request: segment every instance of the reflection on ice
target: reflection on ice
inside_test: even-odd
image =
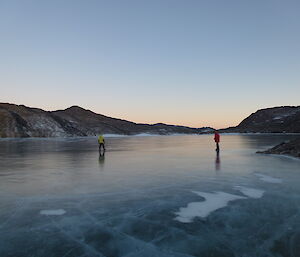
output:
[[[174,219],[176,220],[184,223],[188,223],[192,222],[195,217],[199,217],[203,218],[207,217],[210,213],[218,209],[225,207],[231,201],[237,200],[240,199],[245,199],[245,197],[240,196],[227,193],[223,192],[216,192],[212,193],[194,191],[192,192],[206,199],[202,202],[192,202],[188,204],[186,208],[180,208],[179,212],[174,213],[178,216]]]
[[[216,155],[215,166],[215,170],[218,171],[220,170],[221,164],[220,166],[221,161],[220,160],[220,155],[218,151]]]
[[[256,176],[260,178],[259,179],[265,182],[272,183],[282,183],[282,180],[280,179],[269,176],[263,174],[257,173],[255,173]]]

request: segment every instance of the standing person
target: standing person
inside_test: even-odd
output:
[[[219,152],[219,148],[220,136],[217,130],[216,129],[214,136],[214,140],[216,144],[216,150],[218,154]]]
[[[100,134],[98,138],[99,148],[100,153],[101,153],[101,149],[102,147],[104,152],[105,150],[105,140],[102,134]]]

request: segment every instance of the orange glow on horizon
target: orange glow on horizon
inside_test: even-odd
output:
[[[49,104],[40,102],[37,104],[29,104],[24,101],[14,101],[13,104],[22,104],[28,107],[39,108],[48,111],[62,110],[70,107],[74,105],[77,105],[85,109],[90,110],[95,113],[104,115],[109,117],[126,120],[137,123],[153,124],[160,123],[171,125],[185,126],[194,128],[209,127],[219,129],[236,126],[244,119],[251,114],[251,111],[242,113],[230,110],[226,111],[212,110],[200,112],[193,111],[194,113],[190,112],[188,115],[184,112],[178,113],[163,111],[159,112],[159,110],[137,110],[137,108],[127,111],[128,114],[120,112],[119,108],[108,106],[104,109],[100,108],[97,106],[91,106],[80,104],[75,104],[56,102],[52,102]],[[1,102],[7,102],[6,100]]]

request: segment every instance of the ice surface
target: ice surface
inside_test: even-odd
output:
[[[256,176],[260,178],[259,179],[265,182],[272,183],[282,183],[282,179],[276,178],[262,174],[258,173],[255,173]]]
[[[152,133],[137,133],[139,134],[129,135],[112,134],[104,134],[103,136],[108,138],[112,138],[117,137],[117,138],[122,137],[128,138],[133,137],[149,137],[166,136],[182,136],[182,134],[174,133],[169,133],[166,135],[157,134],[156,132],[156,134]]]
[[[0,257],[22,257],[26,256],[105,257],[188,257],[199,256],[222,257],[236,256],[295,257],[300,251],[300,172],[300,161],[292,159],[266,155],[256,155],[255,151],[295,138],[295,135],[222,135],[220,155],[216,155],[213,135],[189,136],[152,136],[138,137],[134,136],[114,137],[106,136],[107,150],[105,155],[99,156],[97,137],[37,139],[5,139],[0,141]],[[262,182],[261,178],[270,180],[269,174],[272,181],[282,180],[285,184],[274,184]],[[260,178],[252,172],[262,173]],[[174,220],[177,216],[182,222]]]
[[[54,210],[41,210],[40,213],[42,215],[62,215],[66,213],[66,211],[62,209],[58,209]]]
[[[218,209],[226,207],[230,201],[232,201],[240,199],[245,199],[245,197],[240,196],[227,193],[223,192],[215,192],[211,193],[194,191],[192,192],[206,199],[202,202],[192,202],[187,205],[187,207],[180,208],[179,212],[174,213],[178,216],[174,219],[176,220],[184,223],[188,223],[192,222],[195,217],[199,217],[204,218],[214,211],[218,210]]]
[[[257,199],[262,197],[265,191],[260,189],[250,188],[242,186],[235,186],[235,189],[239,190],[241,192],[245,195],[252,198],[256,198]]]

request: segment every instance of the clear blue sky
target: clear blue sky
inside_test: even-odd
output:
[[[78,105],[109,116],[127,119],[136,122],[182,124],[196,127],[211,126],[218,128],[235,125],[251,113],[261,108],[283,105],[300,105],[300,1],[254,0],[221,0],[217,1],[185,0],[134,0],[84,1],[0,0],[0,101],[38,107],[48,110],[63,109],[73,105]]]

